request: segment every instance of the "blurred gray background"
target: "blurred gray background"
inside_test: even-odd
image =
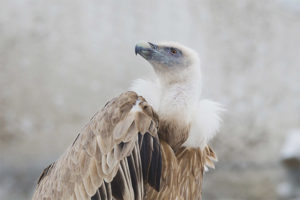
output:
[[[280,152],[287,132],[300,126],[300,0],[169,0],[165,1],[113,0],[0,0],[0,199],[30,199],[39,174],[49,163],[56,159],[73,140],[81,129],[94,113],[104,105],[106,101],[122,92],[127,90],[132,80],[153,74],[151,67],[142,58],[134,56],[134,46],[139,40],[151,41],[172,40],[180,42],[197,50],[201,56],[204,86],[202,96],[221,102],[228,110],[224,117],[224,121],[220,134],[211,142],[219,158],[216,169],[206,174],[204,182],[204,198],[212,200],[277,199],[290,199],[281,195],[280,185],[286,181],[286,174],[280,162]]]

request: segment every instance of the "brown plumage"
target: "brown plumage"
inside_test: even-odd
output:
[[[160,177],[160,172],[154,173],[160,181],[156,180],[152,185],[147,184],[151,178],[148,170],[143,181],[141,163],[145,158],[138,153],[141,151],[141,141],[138,140],[138,134],[144,135],[149,134],[151,140],[159,143],[157,133],[158,117],[151,107],[142,97],[138,97],[136,93],[132,92],[127,92],[112,100],[99,112],[90,121],[68,149],[58,160],[47,167],[39,178],[38,183],[33,199],[91,199],[92,196],[97,195],[101,196],[101,199],[120,199],[140,199],[174,199],[177,197],[180,199],[200,199],[202,179],[205,161],[207,159],[215,158],[213,151],[208,147],[203,151],[198,148],[190,148],[182,147],[175,153],[169,144],[168,144],[161,138],[160,145],[161,160],[157,159],[157,162],[162,162],[162,173]],[[128,160],[133,160],[130,165],[134,167],[134,172],[136,176],[136,180],[134,180],[129,168]],[[117,189],[123,188],[122,194],[117,194],[112,185]],[[133,107],[137,102],[140,110],[133,111]],[[152,161],[146,166],[151,168]],[[119,181],[114,184],[114,180]],[[145,183],[145,192],[143,189]]]
[[[136,200],[147,199],[151,200],[158,199],[167,199],[189,200],[201,199],[203,174],[206,167],[214,168],[214,162],[218,160],[212,149],[204,142],[205,146],[184,145],[190,136],[192,118],[190,114],[191,110],[187,103],[193,104],[194,101],[189,101],[190,96],[186,95],[185,91],[179,90],[179,94],[175,89],[175,97],[169,96],[162,96],[165,107],[156,110],[141,96],[134,92],[126,92],[108,102],[102,110],[95,114],[83,130],[60,158],[45,169],[38,180],[37,186],[33,196],[33,200],[48,199],[67,199],[88,200],[113,199]],[[184,63],[192,63],[189,57],[185,58]],[[152,49],[158,49],[153,44],[149,43]],[[143,46],[139,51],[151,48]],[[180,61],[177,57],[171,63]],[[168,47],[162,46],[164,50],[168,51]],[[145,55],[149,56],[148,52],[144,51]],[[181,55],[186,55],[183,50]],[[172,85],[176,83],[167,83]],[[204,135],[202,139],[206,140]],[[211,115],[214,119],[215,115]]]
[[[146,138],[150,146],[145,153],[147,157],[154,160],[147,161],[145,167],[150,169],[154,167],[157,169],[161,163],[161,157],[152,153],[154,148],[158,148],[158,154],[160,151],[157,133],[158,117],[152,109],[142,97],[138,97],[136,93],[132,92],[127,92],[112,100],[99,112],[90,121],[74,142],[58,160],[46,168],[39,179],[38,184],[33,199],[89,199],[94,196],[97,190],[104,199],[111,199],[111,195],[121,196],[122,199],[143,199],[143,180],[140,157],[139,153],[141,145],[149,145],[141,138],[139,144],[139,135]],[[159,177],[153,183],[152,178],[145,174],[145,183],[152,181],[150,184],[154,187],[159,187],[159,180],[160,174],[159,170],[151,175]],[[156,165],[152,165],[155,160]],[[130,172],[134,167],[134,172]],[[115,189],[120,190],[115,193]],[[133,174],[136,176],[133,180]],[[134,107],[137,102],[139,104]]]
[[[150,200],[159,199],[165,200],[174,199],[186,200],[188,199],[192,200],[201,199],[202,183],[202,179],[204,167],[204,153],[198,148],[189,148],[183,147],[175,154],[168,144],[163,141],[161,143],[162,148],[163,168],[162,167],[161,187],[159,192],[148,186],[146,188],[146,194],[145,199],[152,199]]]

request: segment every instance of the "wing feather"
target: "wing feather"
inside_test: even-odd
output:
[[[149,183],[154,189],[159,190],[160,185],[161,167],[161,156],[160,145],[157,133],[158,125],[158,117],[149,104],[142,97],[138,97],[136,93],[132,92],[127,92],[108,102],[102,110],[96,113],[80,134],[78,134],[74,142],[58,160],[46,168],[40,177],[38,183],[33,199],[75,199],[79,200],[92,199],[143,199],[144,193],[144,184]]]

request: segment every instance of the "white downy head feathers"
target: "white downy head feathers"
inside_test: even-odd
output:
[[[204,148],[209,140],[216,134],[219,129],[221,120],[219,115],[224,110],[221,105],[215,102],[201,99],[201,79],[200,62],[198,54],[194,51],[180,44],[173,42],[163,42],[158,44],[146,43],[140,43],[136,45],[136,53],[141,55],[143,57],[152,65],[157,76],[157,79],[153,80],[149,80],[139,79],[133,82],[131,89],[136,92],[147,100],[159,114],[160,118],[171,118],[179,123],[183,123],[187,125],[191,125],[191,130],[185,145],[195,147],[199,147]]]

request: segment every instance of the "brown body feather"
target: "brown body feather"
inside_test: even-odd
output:
[[[159,133],[159,138],[160,138],[167,142],[167,144],[169,144],[175,152],[178,150],[187,139],[189,135],[190,128],[190,124],[183,124],[179,122],[179,124],[176,120],[164,119],[160,119],[159,130],[158,135]]]
[[[158,199],[165,200],[173,199],[184,200],[201,200],[203,174],[205,162],[205,158],[207,155],[205,151],[201,151],[200,148],[195,148],[181,147],[175,154],[172,148],[165,142],[161,140],[162,152],[162,159],[163,167],[161,181],[161,187],[159,192],[148,186],[146,188],[145,194],[145,199],[150,200],[154,200]]]

